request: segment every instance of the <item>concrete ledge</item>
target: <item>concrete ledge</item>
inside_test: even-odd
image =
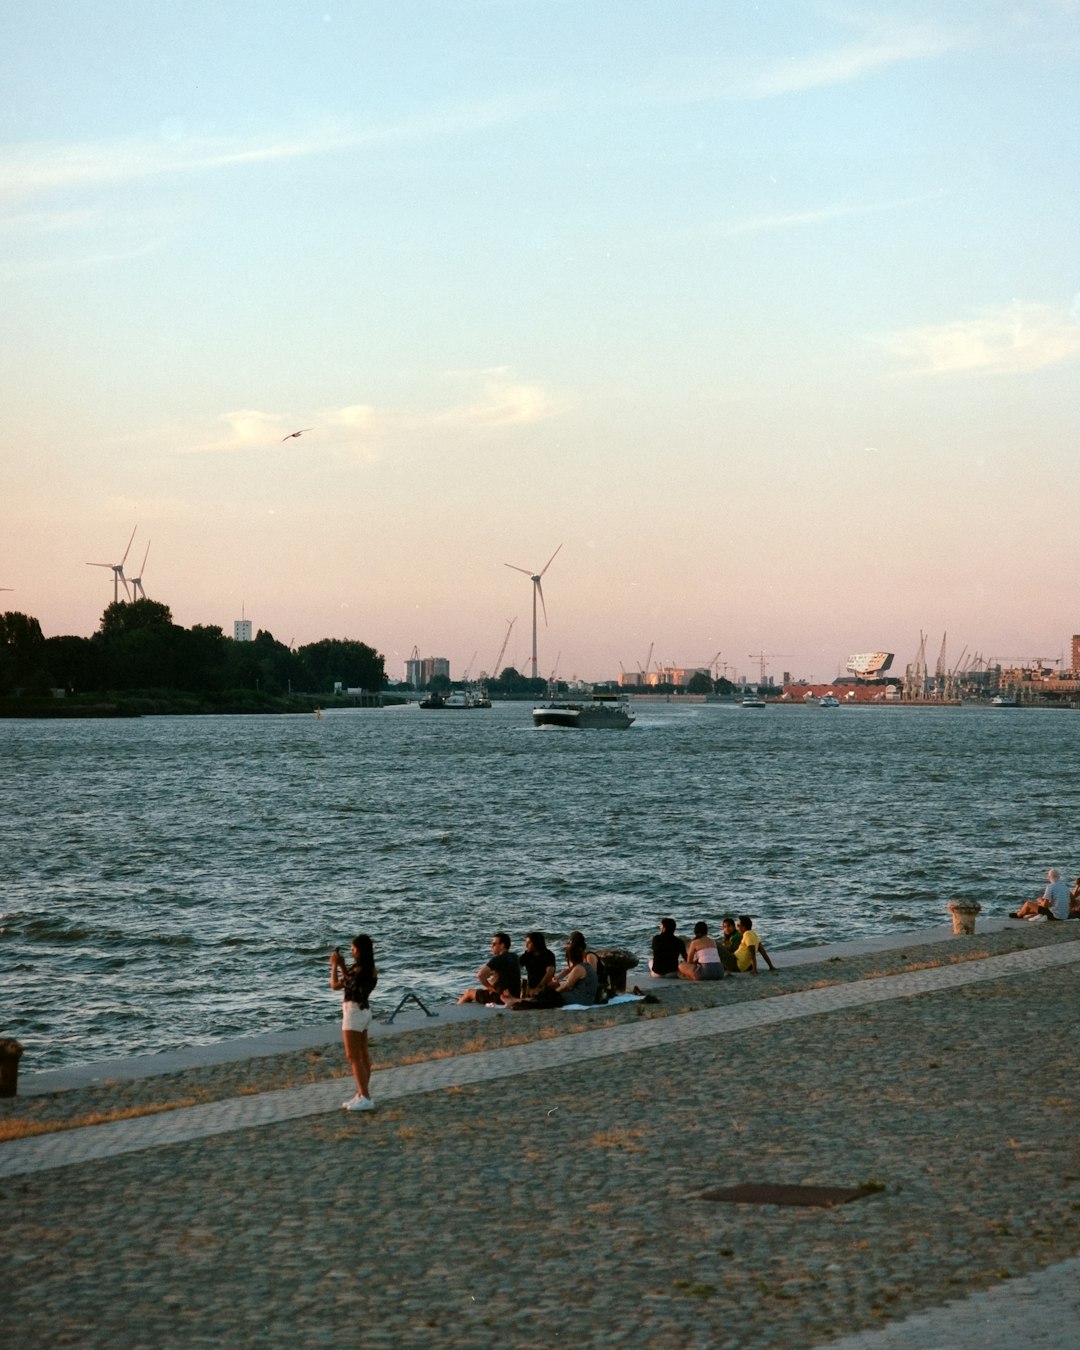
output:
[[[157,1054],[111,1059],[36,1073],[20,1073],[18,1095],[27,1096],[83,1088],[111,1081],[128,1081],[213,1065],[233,1063],[337,1043],[340,1037],[340,1021],[336,1018],[317,1025],[186,1047]],[[953,937],[951,924],[932,928],[796,949],[769,949],[780,968],[806,966],[844,958],[940,943]],[[374,1020],[371,1030],[372,1041],[421,1028],[435,1028],[490,1017],[491,1011],[480,1005],[439,1004],[430,1009],[438,1016],[430,1018],[412,1004],[396,1015],[392,1026]],[[980,919],[979,925],[984,932],[997,932],[1010,927],[1023,927],[1023,922],[1000,918]],[[646,971],[638,986],[647,991],[665,982],[650,980]],[[406,990],[390,991],[386,998],[392,1009]]]

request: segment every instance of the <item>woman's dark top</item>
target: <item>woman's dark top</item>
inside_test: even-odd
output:
[[[562,993],[562,1004],[567,1005],[580,1005],[591,1006],[596,1003],[598,979],[596,969],[587,962],[582,962],[585,972],[584,977],[569,989]]]
[[[345,970],[343,978],[343,1001],[356,1003],[362,1010],[369,1007],[368,999],[377,983],[377,973],[373,971],[367,976],[357,964]]]

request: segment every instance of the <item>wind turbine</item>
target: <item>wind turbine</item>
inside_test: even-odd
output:
[[[133,595],[135,599],[141,598],[145,600],[147,598],[143,584],[142,577],[145,567],[149,551],[151,541],[148,541],[147,547],[144,554],[144,559],[139,571],[139,575],[130,579]]]
[[[533,586],[532,609],[532,632],[531,677],[534,679],[538,678],[537,642],[537,598],[539,597],[541,607],[543,611],[545,626],[547,626],[546,609],[543,596],[541,580],[557,554],[561,549],[561,543],[538,574],[511,564],[503,564],[513,570],[517,570],[530,577]]]
[[[85,564],[108,568],[114,571],[114,603],[118,602],[119,585],[122,583],[129,601],[131,600],[131,595],[126,578],[123,571],[123,567],[129,552],[137,526],[133,530],[129,543],[119,564],[93,563]]]

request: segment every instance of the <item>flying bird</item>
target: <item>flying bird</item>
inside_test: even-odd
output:
[[[305,428],[293,432],[282,438],[282,444],[289,439],[298,438],[304,433],[313,429],[314,428]]]

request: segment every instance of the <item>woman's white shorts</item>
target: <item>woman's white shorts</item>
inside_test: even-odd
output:
[[[344,1001],[342,1005],[343,1013],[342,1030],[360,1032],[368,1030],[371,1022],[371,1008],[361,1008],[357,1003],[350,1001]]]

